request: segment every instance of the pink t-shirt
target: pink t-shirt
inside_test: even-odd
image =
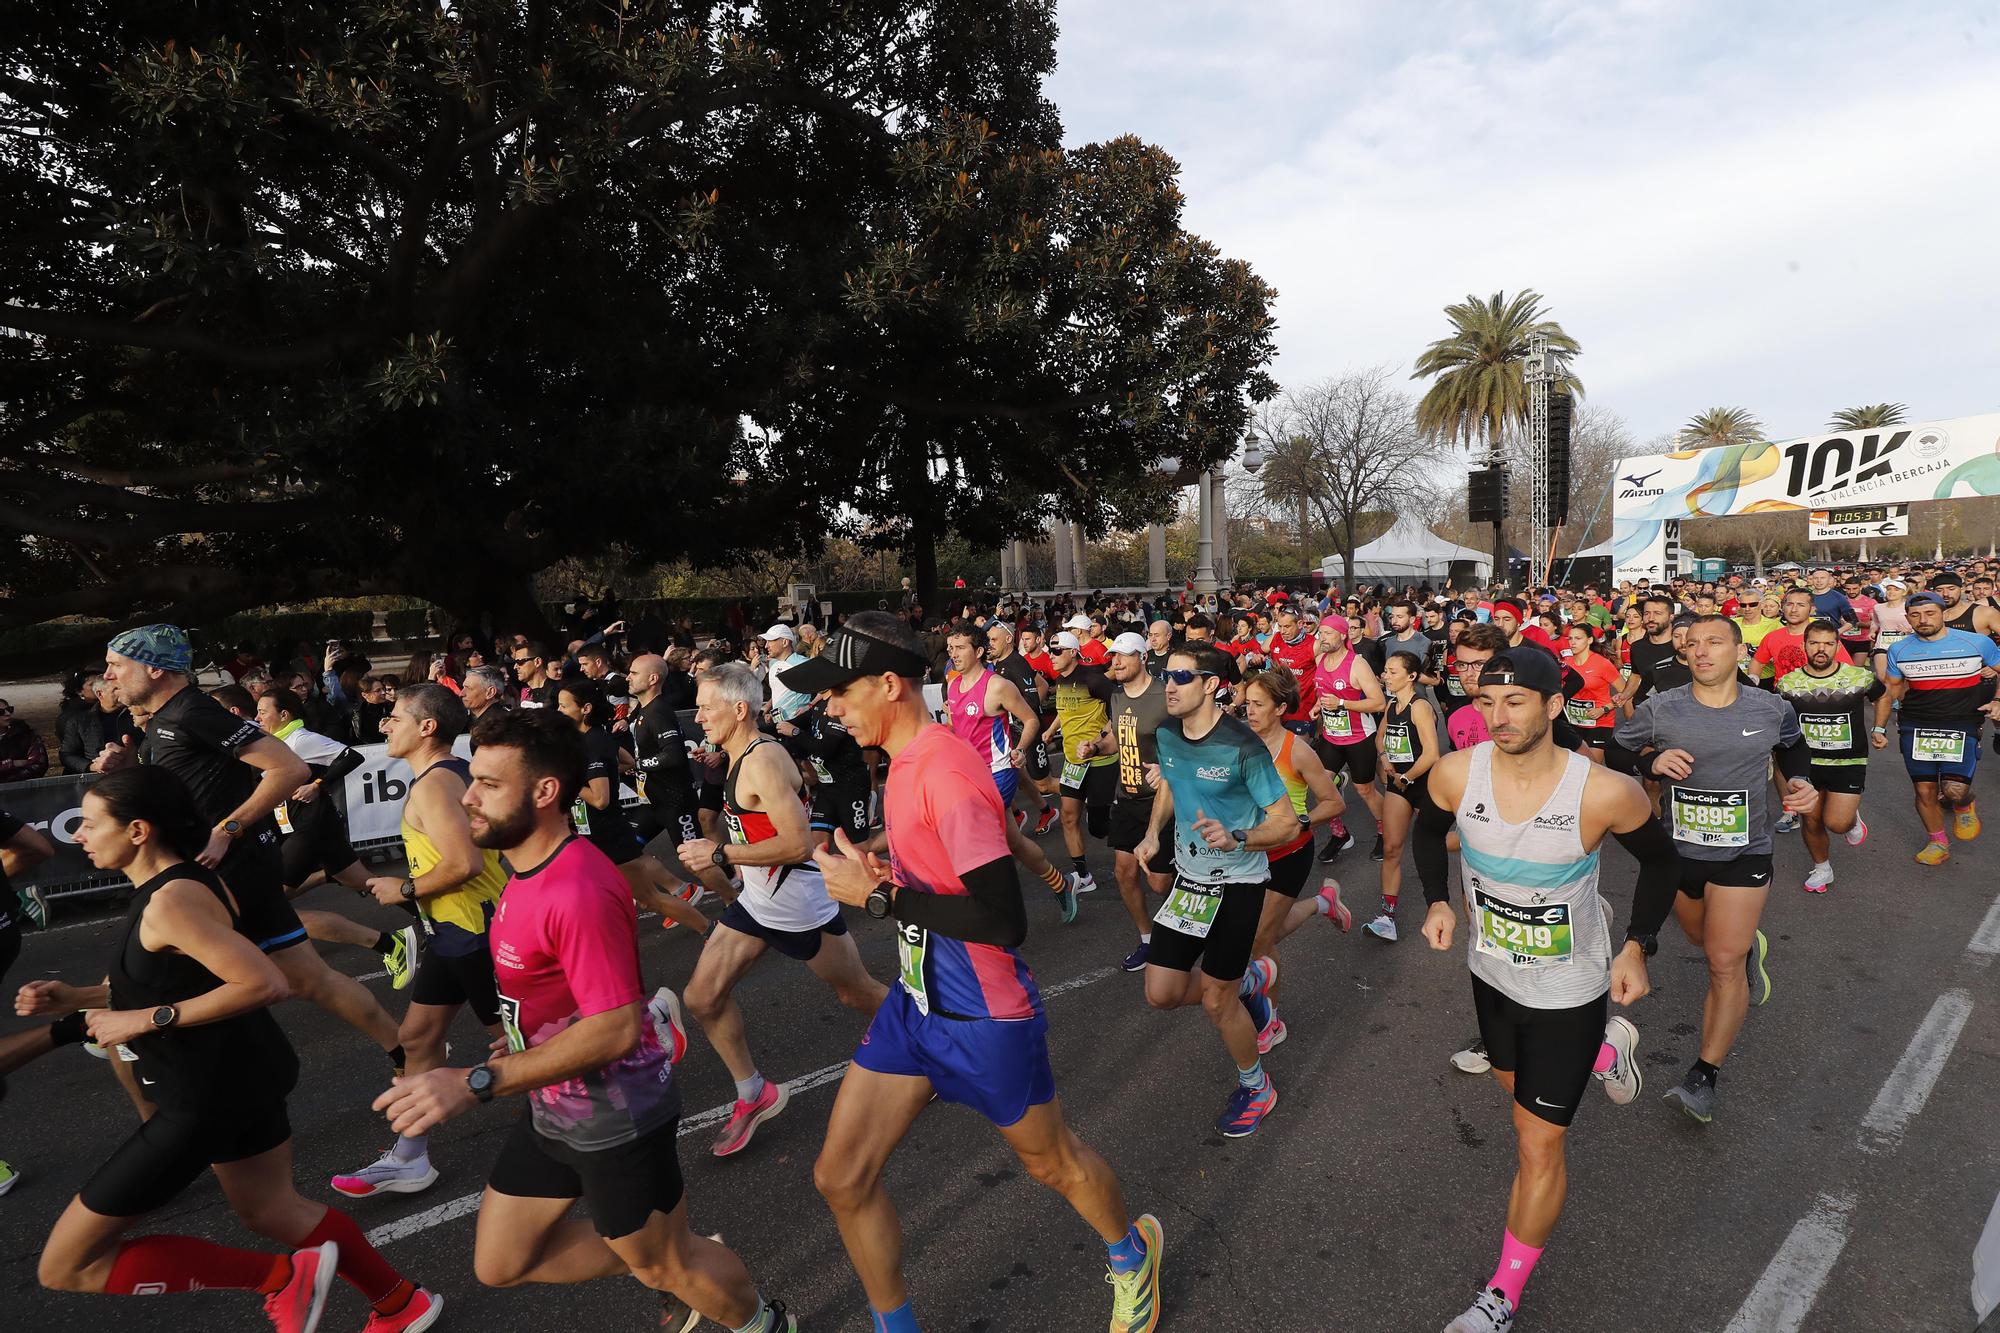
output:
[[[544,864],[513,874],[496,908],[489,934],[503,1022],[511,1047],[518,1051],[543,1044],[582,1019],[637,1003],[643,998],[634,909],[627,884],[605,854],[584,838],[571,837]],[[632,1052],[595,1070],[535,1090],[528,1095],[535,1128],[544,1135],[586,1152],[626,1143],[678,1118],[679,1098],[668,1058],[649,1022],[642,1022],[640,1042]]]
[[[882,798],[891,872],[899,891],[965,895],[964,873],[1010,856],[1003,805],[986,765],[970,745],[944,726],[930,725],[892,759]],[[923,1010],[962,1018],[1027,1019],[1041,1013],[1041,1002],[1029,968],[1014,950],[934,935],[920,927],[904,924],[898,929],[901,983]]]

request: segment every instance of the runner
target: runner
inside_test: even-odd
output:
[[[676,845],[701,836],[687,742],[674,701],[666,694],[670,671],[667,661],[657,654],[643,654],[633,659],[628,668],[628,683],[634,708],[628,728],[633,744],[632,763],[635,790],[644,803],[634,817],[637,833],[649,844],[664,834]],[[686,896],[691,903],[700,902],[701,890],[692,884]]]
[[[836,829],[845,829],[853,840],[867,840],[873,822],[870,814],[874,786],[867,760],[842,723],[827,714],[825,698],[818,697],[794,719],[791,747],[802,765],[809,789],[808,809],[810,837],[815,847],[829,844]]]
[[[1616,740],[1625,751],[1648,751],[1640,770],[1662,780],[1669,828],[1681,858],[1680,888],[1673,911],[1688,939],[1705,953],[1710,970],[1699,1057],[1667,1099],[1704,1125],[1712,1120],[1717,1103],[1717,1074],[1743,1024],[1748,1005],[1766,1003],[1773,987],[1766,967],[1768,940],[1758,927],[1771,882],[1773,822],[1768,775],[1774,754],[1785,783],[1784,808],[1800,815],[1816,810],[1821,797],[1810,778],[1810,752],[1793,709],[1776,695],[1751,687],[1738,672],[1740,632],[1734,621],[1718,615],[1695,618],[1686,635],[1692,684],[1651,697],[1616,727]]]
[[[580,677],[559,680],[550,706],[567,718],[584,738],[586,758],[585,777],[571,812],[572,827],[608,857],[624,877],[634,903],[661,916],[663,926],[673,924],[687,927],[699,936],[708,932],[709,920],[682,896],[663,887],[678,880],[670,869],[645,851],[646,844],[625,813],[619,796],[619,748],[606,723],[611,709],[596,681]]]
[[[1316,633],[1316,653],[1311,675],[1319,720],[1313,746],[1324,767],[1336,776],[1344,772],[1376,823],[1376,841],[1370,858],[1383,860],[1382,797],[1374,784],[1378,762],[1374,734],[1386,701],[1375,673],[1349,645],[1350,621],[1341,615],[1330,614],[1321,620]],[[1339,818],[1331,823],[1331,835],[1319,858],[1325,864],[1353,845],[1353,837]],[[1299,676],[1302,692],[1306,687],[1306,675]]]
[[[108,644],[105,675],[135,719],[146,716],[144,739],[136,749],[108,745],[102,756],[108,770],[135,761],[159,765],[186,784],[213,831],[195,859],[203,866],[217,870],[235,899],[243,931],[283,972],[291,996],[314,1003],[369,1036],[401,1070],[404,1057],[394,1021],[360,982],[329,967],[308,941],[305,929],[283,892],[283,873],[273,809],[311,779],[308,765],[250,720],[236,718],[191,684],[192,652],[185,634],[174,625],[154,624],[120,633]]]
[[[1814,863],[1802,886],[1807,892],[1824,893],[1835,880],[1830,860],[1829,833],[1843,834],[1849,846],[1860,847],[1869,833],[1859,814],[1871,740],[1877,749],[1886,745],[1886,736],[1872,737],[1864,720],[1864,706],[1881,697],[1885,687],[1872,671],[1857,665],[1835,663],[1841,642],[1836,625],[1826,620],[1813,620],[1805,630],[1806,665],[1777,680],[1776,691],[1792,705],[1811,754],[1810,780],[1822,797],[1818,808],[1803,817],[1803,839]]]
[[[12,879],[55,855],[55,845],[40,831],[0,808],[0,983],[19,956],[21,948],[21,932],[17,914],[26,914],[25,908],[31,901],[29,886],[15,887]],[[18,1183],[22,1174],[17,1167],[5,1161],[0,1161],[0,1195],[4,1195]],[[5,1094],[4,1069],[0,1069],[0,1096]]]
[[[1119,688],[1111,699],[1106,733],[1088,743],[1092,752],[1116,752],[1117,784],[1112,803],[1108,841],[1114,853],[1114,873],[1120,897],[1139,935],[1139,945],[1120,964],[1127,973],[1144,970],[1150,954],[1152,911],[1145,897],[1149,887],[1156,896],[1168,892],[1171,858],[1166,852],[1143,864],[1134,853],[1150,825],[1157,765],[1156,732],[1167,716],[1164,686],[1145,670],[1147,641],[1129,630],[1114,639],[1107,673]]]
[[[800,798],[800,773],[783,747],[757,731],[764,689],[747,666],[731,663],[705,670],[698,684],[697,721],[728,758],[723,801],[731,841],[723,845],[699,838],[679,846],[678,857],[730,903],[709,932],[684,998],[736,1083],[737,1099],[711,1150],[716,1157],[732,1156],[747,1147],[759,1126],[783,1112],[790,1097],[785,1085],[765,1080],[751,1054],[743,1014],[732,995],[735,988],[769,948],[803,964],[830,986],[843,1005],[872,1017],[887,990],[867,972],[837,904],[829,898],[820,870],[809,858],[813,849],[808,810]],[[810,696],[818,690],[794,680],[786,687]],[[731,889],[727,876],[742,874],[741,892]],[[805,664],[821,659],[807,659],[785,674],[797,677]]]
[[[1108,702],[1116,691],[1103,666],[1084,665],[1079,656],[1080,644],[1075,634],[1065,630],[1054,638],[1054,706],[1062,744],[1061,811],[1064,841],[1072,862],[1071,888],[1077,893],[1093,892],[1097,886],[1086,865],[1084,833],[1087,825],[1090,836],[1101,839],[1107,835],[1115,778],[1116,754],[1085,755],[1083,747],[1102,733],[1108,719]]]
[[[436,1322],[444,1302],[392,1269],[347,1215],[299,1195],[293,1177],[293,1136],[285,1101],[297,1082],[299,1059],[267,1008],[288,993],[283,971],[247,937],[234,895],[219,873],[196,861],[213,840],[204,811],[166,763],[113,772],[84,794],[76,840],[95,868],[122,872],[133,888],[104,984],[76,988],[57,981],[31,981],[16,998],[17,1013],[63,1018],[87,1010],[83,1023],[58,1024],[72,1041],[89,1038],[132,1063],[156,1110],[92,1175],[52,1229],[39,1261],[38,1278],[45,1288],[74,1292],[150,1295],[220,1289],[259,1292],[273,1325],[284,1333],[312,1333],[321,1319],[336,1272],[372,1305],[365,1333],[419,1333]],[[137,1220],[176,1199],[207,1169],[244,1226],[291,1249],[290,1255],[248,1251],[180,1235],[126,1236]],[[198,715],[169,703],[178,719]]]
[[[1058,816],[1057,808],[1047,802],[1041,786],[1053,777],[1043,731],[1048,715],[1046,705],[1048,681],[1015,647],[1016,634],[1007,622],[996,620],[987,626],[988,668],[1014,686],[1036,714],[1037,724],[1032,744],[1019,735],[1012,740],[1024,757],[1020,770],[1029,780],[1016,783],[1017,796],[1026,806],[1025,817],[1036,819],[1035,837],[1045,833]]]
[[[1369,936],[1390,944],[1398,939],[1395,917],[1402,877],[1402,854],[1413,818],[1429,804],[1425,777],[1438,759],[1436,714],[1429,701],[1418,694],[1417,677],[1421,663],[1412,653],[1398,651],[1386,657],[1382,682],[1387,694],[1387,705],[1377,739],[1378,760],[1384,772],[1383,821],[1386,845],[1380,873],[1382,911],[1363,928]]]
[[[1277,1103],[1277,1091],[1261,1064],[1257,1035],[1272,1022],[1266,995],[1279,970],[1273,958],[1250,960],[1272,872],[1266,853],[1293,840],[1299,828],[1291,797],[1266,747],[1246,725],[1221,711],[1215,696],[1234,671],[1230,656],[1212,644],[1189,644],[1171,653],[1165,689],[1169,717],[1156,732],[1160,777],[1148,832],[1134,852],[1140,861],[1150,862],[1171,837],[1175,870],[1172,887],[1157,914],[1146,974],[1147,1000],[1162,1011],[1198,1004],[1205,1009],[1237,1070],[1238,1082],[1215,1126],[1226,1138],[1253,1134]]]
[[[876,1015],[843,1077],[813,1178],[832,1211],[872,1309],[874,1333],[917,1333],[903,1268],[901,1224],[881,1179],[891,1154],[933,1097],[967,1106],[994,1124],[1031,1177],[1059,1191],[1106,1245],[1114,1294],[1111,1333],[1152,1333],[1159,1320],[1159,1271],[1165,1241],[1159,1224],[1149,1213],[1130,1223],[1117,1179],[1101,1157],[1076,1137],[1064,1120],[1047,1054],[1045,1013],[1033,979],[1017,950],[1028,929],[1020,882],[1005,836],[1007,817],[977,755],[928,718],[921,689],[928,663],[912,630],[886,612],[854,615],[820,656],[797,671],[797,688],[832,691],[830,710],[864,743],[892,756],[883,798],[888,859],[864,853],[843,837],[815,855],[836,898],[896,922],[901,979]]]
[[[405,1072],[414,1074],[443,1065],[450,1025],[463,1006],[496,1038],[502,1032],[488,934],[493,908],[507,880],[497,853],[476,847],[462,801],[468,780],[467,763],[452,754],[452,745],[469,723],[461,698],[440,686],[422,683],[405,689],[383,724],[389,757],[405,760],[412,773],[400,825],[407,875],[370,878],[369,889],[381,905],[413,907],[423,920],[428,938],[398,1037],[406,1053]],[[350,1198],[421,1192],[435,1183],[439,1174],[429,1161],[426,1138],[403,1137],[372,1164],[331,1180],[332,1189]]]
[[[1564,665],[1582,683],[1567,694],[1565,716],[1581,737],[1587,749],[1585,756],[1601,764],[1618,715],[1613,699],[1619,687],[1619,670],[1615,663],[1595,650],[1588,624],[1572,623],[1566,628],[1565,639],[1569,655]]]
[[[1553,725],[1563,710],[1560,666],[1546,653],[1517,649],[1487,661],[1478,681],[1479,708],[1486,716],[1492,739],[1440,759],[1428,778],[1431,803],[1419,820],[1414,858],[1429,907],[1422,932],[1434,950],[1449,950],[1459,918],[1449,902],[1446,836],[1455,818],[1462,841],[1464,891],[1472,920],[1467,951],[1482,1042],[1496,1079],[1512,1097],[1518,1159],[1498,1265],[1469,1308],[1448,1324],[1444,1333],[1506,1333],[1565,1203],[1567,1130],[1594,1075],[1615,1104],[1630,1104],[1644,1084],[1634,1054],[1639,1032],[1623,1015],[1608,1016],[1608,999],[1629,1007],[1650,991],[1645,960],[1672,901],[1677,875],[1675,854],[1638,783],[1554,745]],[[1613,952],[1611,907],[1599,896],[1600,846],[1609,833],[1639,862],[1632,910],[1621,946]]]
[[[1337,818],[1344,807],[1336,786],[1309,743],[1284,724],[1283,718],[1295,709],[1298,685],[1288,668],[1280,666],[1248,675],[1239,691],[1248,725],[1265,745],[1286,788],[1298,826],[1292,839],[1266,853],[1270,872],[1252,955],[1275,957],[1276,946],[1316,916],[1329,917],[1345,932],[1352,928],[1352,914],[1341,900],[1339,882],[1328,876],[1314,897],[1300,897],[1313,869],[1313,830]],[[1277,1012],[1277,978],[1275,972],[1266,995],[1270,1014],[1258,1031],[1258,1051],[1263,1055],[1285,1040],[1289,1032]]]
[[[1877,602],[1875,609],[1876,638],[1871,655],[1871,664],[1878,677],[1886,680],[1886,660],[1889,649],[1912,633],[1906,607],[1907,586],[1902,580],[1888,579],[1882,583],[1883,599]]]
[[[1915,806],[1929,839],[1914,859],[1927,866],[1939,865],[1951,856],[1944,822],[1949,811],[1953,835],[1966,842],[1977,837],[1981,828],[1970,787],[1980,758],[1981,717],[1996,717],[1993,676],[2000,667],[2000,648],[1986,635],[1948,627],[1945,600],[1933,592],[1918,592],[1903,602],[1913,635],[1892,645],[1885,658],[1885,693],[1876,700],[1871,740],[1879,747],[1886,745],[1887,723],[1892,710],[1897,712],[1900,748],[1913,785]]]
[[[497,1096],[525,1095],[529,1104],[499,1151],[478,1207],[474,1267],[483,1285],[568,1284],[627,1274],[661,1294],[664,1333],[688,1333],[703,1316],[739,1333],[796,1333],[797,1321],[780,1302],[764,1300],[731,1250],[690,1230],[677,1144],[681,1100],[672,1065],[647,1016],[639,969],[636,925],[626,884],[600,851],[570,830],[569,813],[583,782],[585,747],[574,726],[544,711],[494,713],[481,721],[465,804],[476,843],[516,867],[491,927],[506,1032],[503,1052],[470,1069],[438,1068],[398,1080],[373,1103],[400,1135],[419,1136]],[[590,1220],[566,1216],[581,1198]]]

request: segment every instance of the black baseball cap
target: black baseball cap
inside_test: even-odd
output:
[[[929,664],[922,656],[898,645],[844,627],[831,637],[819,655],[777,674],[778,682],[786,688],[803,695],[816,695],[870,675],[894,674],[921,681],[929,672]]]
[[[1545,696],[1559,695],[1562,691],[1561,668],[1554,656],[1538,648],[1525,645],[1497,655],[1485,664],[1478,678],[1478,685],[1517,686],[1533,690]]]
[[[1929,585],[1933,588],[1946,586],[1963,587],[1963,582],[1961,576],[1954,572],[1946,570],[1933,574],[1929,580]]]

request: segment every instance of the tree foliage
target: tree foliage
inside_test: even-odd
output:
[[[192,618],[325,591],[415,593],[460,613],[531,615],[529,576],[559,559],[616,548],[637,565],[683,558],[727,564],[757,549],[806,553],[859,516],[947,526],[996,542],[1061,509],[1099,524],[1168,507],[1160,461],[1225,457],[1269,383],[1271,290],[1182,228],[1174,163],[1134,138],[1066,151],[1041,83],[1055,59],[1050,0],[922,4],[859,0],[836,7],[664,0],[125,4],[82,0],[21,10],[0,40],[0,209],[11,243],[0,255],[0,393],[0,528],[22,551],[0,576],[0,624],[74,613]]]
[[[1747,409],[1739,407],[1714,407],[1697,414],[1689,420],[1679,433],[1678,447],[1685,449],[1707,448],[1760,442],[1765,438],[1765,427],[1759,418]]]
[[[1842,409],[1834,413],[1828,424],[1829,430],[1862,430],[1902,424],[1907,420],[1907,407],[1900,403],[1878,403]]]

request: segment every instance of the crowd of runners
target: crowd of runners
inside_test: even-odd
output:
[[[1414,587],[1367,597],[1246,590],[1206,606],[1180,599],[973,600],[949,623],[864,611],[831,631],[775,624],[750,648],[621,644],[615,624],[562,652],[503,635],[490,655],[456,641],[426,678],[372,683],[378,737],[409,769],[399,874],[373,872],[355,852],[333,790],[358,764],[355,678],[336,670],[256,672],[212,691],[196,686],[188,637],[169,624],[123,631],[109,643],[100,683],[131,718],[94,759],[76,838],[94,866],[130,881],[124,920],[101,973],[19,986],[14,1010],[37,1022],[0,1039],[0,1077],[68,1044],[102,1058],[138,1122],[75,1194],[40,1255],[45,1287],[92,1294],[251,1291],[283,1333],[313,1333],[337,1277],[370,1302],[368,1333],[416,1333],[438,1321],[446,1297],[385,1261],[342,1207],[432,1187],[431,1130],[498,1097],[526,1104],[485,1174],[473,1268],[488,1286],[633,1277],[659,1294],[662,1328],[772,1333],[800,1323],[727,1246],[689,1226],[676,1071],[696,1026],[737,1087],[711,1156],[740,1155],[788,1104],[787,1084],[758,1065],[754,1031],[777,1020],[737,1001],[738,984],[768,955],[809,970],[868,1025],[837,1094],[813,1172],[881,1333],[920,1328],[884,1168],[927,1104],[940,1098],[973,1109],[1104,1244],[1113,1333],[1150,1333],[1160,1322],[1164,1230],[1064,1118],[1048,1056],[1046,1014],[1023,948],[1031,927],[1076,923],[1093,846],[1106,847],[1135,939],[1121,960],[1155,1010],[1200,1008],[1221,1043],[1219,1134],[1251,1137],[1280,1106],[1281,956],[1295,931],[1353,927],[1335,865],[1379,894],[1357,948],[1397,943],[1406,853],[1424,897],[1421,938],[1443,952],[1463,933],[1478,1034],[1441,1058],[1510,1096],[1519,1157],[1493,1271],[1445,1333],[1505,1333],[1563,1209],[1566,1134],[1593,1082],[1618,1106],[1642,1095],[1635,1010],[1668,918],[1709,964],[1698,1057],[1665,1100],[1703,1125],[1720,1115],[1719,1076],[1750,1010],[1772,997],[1770,942],[1760,928],[1779,838],[1797,832],[1811,861],[1803,892],[1834,889],[1833,837],[1859,847],[1870,754],[1897,745],[1926,837],[1913,859],[1935,867],[1981,831],[1972,786],[2000,669],[2000,610],[1988,566],[1814,571],[1806,582],[1643,583],[1521,597]],[[288,1109],[300,1062],[278,1018],[287,998],[320,1005],[382,1051],[385,1152],[323,1183],[295,1180]],[[144,1231],[144,1220],[208,1170],[261,1249]],[[0,976],[40,906],[7,882],[53,852],[46,836],[0,811]],[[702,939],[690,973],[645,984],[636,942],[642,912]],[[390,931],[291,901],[329,883],[406,914]],[[398,1018],[320,950],[372,950],[406,1001]],[[1622,922],[1599,889],[1604,842],[1623,845],[1638,866]],[[892,923],[897,974],[870,975],[849,920]],[[462,1008],[488,1031],[484,1058],[451,1064],[445,1037]]]

